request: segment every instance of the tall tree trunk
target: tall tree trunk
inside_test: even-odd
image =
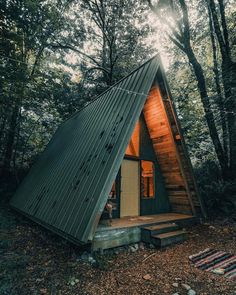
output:
[[[9,129],[6,140],[5,152],[4,154],[3,165],[4,171],[6,171],[10,169],[13,152],[14,143],[17,127],[18,118],[20,106],[19,100],[16,100],[15,103],[14,107],[12,111],[12,115],[11,116]]]
[[[232,92],[231,86],[232,86],[230,81],[232,73],[230,73],[233,66],[230,60],[224,59],[224,61],[222,57],[222,75],[223,83],[225,91],[225,106],[228,123],[229,137],[229,155],[230,169],[232,174],[232,178],[236,179],[236,106],[235,97]]]
[[[191,46],[191,36],[189,20],[188,11],[187,6],[185,0],[178,0],[180,7],[182,18],[181,22],[180,20],[176,21],[176,26],[174,26],[163,17],[160,12],[160,6],[164,4],[160,1],[155,5],[152,4],[151,0],[147,0],[148,3],[153,12],[168,26],[172,33],[172,35],[168,34],[170,39],[183,53],[187,55],[189,62],[192,66],[197,82],[199,92],[200,96],[202,102],[209,131],[215,150],[222,172],[222,176],[225,177],[228,175],[228,169],[227,160],[225,156],[223,148],[220,141],[218,132],[216,126],[214,117],[207,91],[205,77],[202,68],[195,55]],[[169,4],[168,3],[169,7],[172,11],[172,15],[180,15],[179,12],[175,13],[174,9],[174,5]],[[171,1],[172,4],[174,3]]]
[[[220,13],[221,17],[222,31],[221,30],[215,5],[214,0],[209,0],[209,4],[211,11],[215,30],[221,53],[222,59],[222,65],[221,63],[223,86],[224,86],[225,100],[224,106],[225,106],[228,124],[229,138],[229,158],[231,174],[232,178],[236,179],[236,117],[236,109],[235,94],[233,91],[235,81],[234,80],[236,76],[235,69],[235,63],[232,61],[228,37],[228,31],[225,19],[224,4],[222,0],[218,0],[220,5]],[[223,35],[221,34],[223,30]]]
[[[7,119],[6,115],[4,115],[1,121],[0,128],[0,156],[1,154],[1,153],[3,150],[3,140],[5,127],[7,120]],[[0,157],[1,159],[1,156]]]
[[[226,20],[225,15],[225,9],[224,0],[218,0],[220,10],[221,22],[223,33],[225,43],[226,51],[227,51],[229,55],[230,53],[230,49],[228,36],[228,32]]]
[[[217,104],[219,109],[220,115],[221,126],[222,128],[223,146],[224,150],[225,158],[228,164],[228,128],[226,118],[223,99],[224,101],[222,90],[221,92],[220,79],[220,74],[218,69],[217,50],[214,32],[213,23],[212,17],[209,5],[207,5],[208,10],[209,22],[210,35],[212,47],[213,68],[214,75],[215,87],[217,95]]]
[[[191,47],[190,46],[186,46],[186,53],[188,57],[190,64],[192,65],[195,76],[196,76],[198,88],[201,99],[205,113],[205,116],[209,130],[210,136],[212,140],[220,166],[222,171],[222,175],[228,174],[227,171],[228,171],[227,162],[225,156],[219,137],[218,133],[216,128],[215,121],[208,95],[206,87],[206,83],[203,71],[201,66],[197,60],[193,51]]]
[[[20,135],[21,123],[21,110],[19,109],[18,119],[18,123],[16,127],[16,133],[15,137],[14,150],[12,155],[13,171],[14,176],[15,174],[16,183],[19,184],[19,180],[17,168],[17,155]]]

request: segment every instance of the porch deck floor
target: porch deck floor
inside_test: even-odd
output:
[[[154,215],[140,216],[135,216],[129,217],[131,216],[114,219],[113,218],[111,226],[100,224],[98,226],[96,231],[99,232],[99,231],[119,229],[121,228],[138,227],[148,225],[161,223],[172,222],[191,219],[195,217],[194,216],[185,214],[173,213],[165,213],[161,214]]]

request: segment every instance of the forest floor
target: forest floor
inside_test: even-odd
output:
[[[11,210],[6,203],[2,203],[0,209],[0,294],[15,295],[69,295],[86,294],[90,295],[147,294],[171,295],[177,292],[181,295],[188,293],[180,284],[184,283],[189,285],[200,295],[231,295],[236,294],[236,281],[230,281],[219,275],[199,270],[191,264],[188,257],[208,247],[227,251],[236,254],[236,224],[225,220],[211,221],[189,228],[188,240],[183,243],[161,250],[142,247],[132,253],[129,246],[118,254],[108,252],[101,256],[96,255],[97,265],[91,265],[81,260],[81,250],[53,234],[30,222]]]

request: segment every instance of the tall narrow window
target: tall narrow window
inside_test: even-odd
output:
[[[138,157],[139,155],[139,131],[140,129],[139,122],[137,122],[133,133],[128,146],[126,150],[125,154],[130,156],[134,156]]]
[[[146,161],[142,160],[141,163],[141,195],[142,197],[147,199],[154,198],[154,163],[151,161]]]

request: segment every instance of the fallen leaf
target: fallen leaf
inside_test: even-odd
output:
[[[146,280],[151,280],[151,278],[152,278],[150,274],[147,274],[143,276],[143,279]]]

